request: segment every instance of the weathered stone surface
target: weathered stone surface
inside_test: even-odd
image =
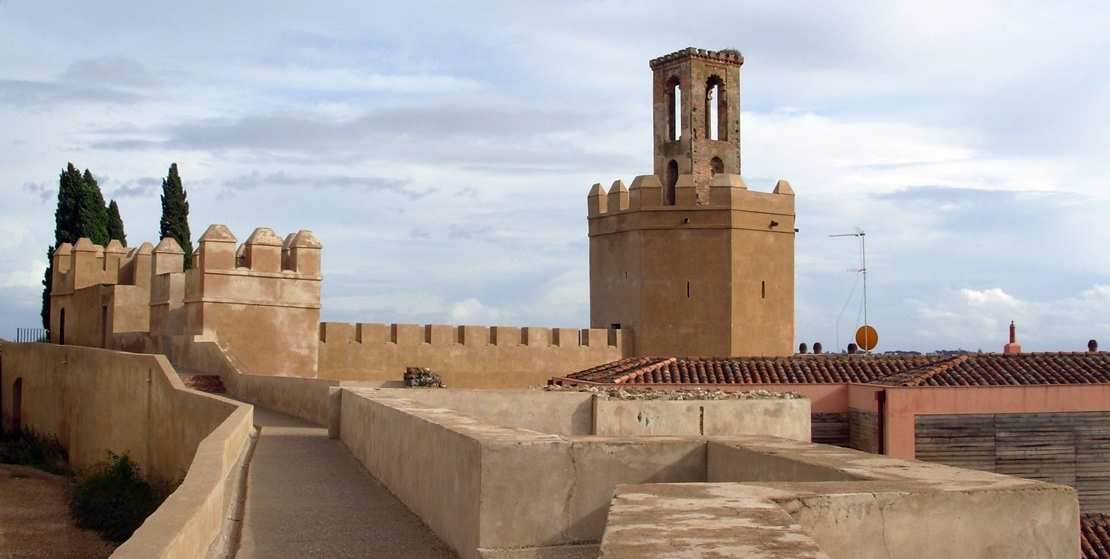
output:
[[[404,386],[411,387],[430,387],[443,388],[445,387],[440,376],[427,368],[417,367],[407,367],[403,376]]]

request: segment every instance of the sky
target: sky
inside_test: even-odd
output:
[[[41,283],[53,230],[59,174],[69,161],[94,173],[106,198],[118,201],[130,246],[157,239],[162,178],[176,162],[188,195],[194,243],[210,223],[226,224],[242,242],[259,226],[281,235],[311,229],[323,244],[323,321],[589,327],[586,195],[592,186],[652,172],[651,59],[688,47],[741,50],[741,169],[750,190],[770,191],[778,179],[789,180],[796,194],[796,341],[843,349],[862,320],[860,238],[831,235],[865,231],[869,322],[879,333],[878,351],[955,349],[1001,351],[1013,320],[1025,351],[1082,351],[1092,337],[1110,348],[1110,85],[1110,3],[1093,1],[1040,2],[975,0],[795,2],[711,1],[578,2],[290,1],[2,0],[0,15],[0,338],[13,338],[17,327],[40,327]]]

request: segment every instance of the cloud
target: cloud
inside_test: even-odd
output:
[[[464,325],[498,325],[505,318],[505,314],[501,309],[484,304],[476,298],[472,297],[456,303],[452,305],[449,315],[453,324]]]
[[[145,177],[131,180],[124,184],[116,187],[111,190],[109,194],[110,198],[120,199],[129,198],[146,198],[161,195],[162,179],[149,177]]]
[[[56,199],[57,193],[57,189],[44,183],[29,183],[23,183],[22,190],[33,194],[39,198],[44,203],[46,203]]]

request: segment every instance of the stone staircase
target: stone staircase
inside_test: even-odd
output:
[[[206,374],[190,371],[179,371],[179,376],[186,388],[192,389],[204,392],[218,394],[226,393],[226,389],[219,375]]]

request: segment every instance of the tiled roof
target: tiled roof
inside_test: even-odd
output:
[[[1110,559],[1110,517],[1104,514],[1085,514],[1080,516],[1081,540],[1081,546],[1084,559]]]
[[[993,353],[969,353],[957,355],[874,355],[814,354],[777,358],[744,357],[740,358],[628,358],[569,375],[566,380],[608,384],[814,384],[866,383],[893,386],[1017,386],[1056,384],[1110,384],[1110,353],[1026,353],[1009,355]]]

